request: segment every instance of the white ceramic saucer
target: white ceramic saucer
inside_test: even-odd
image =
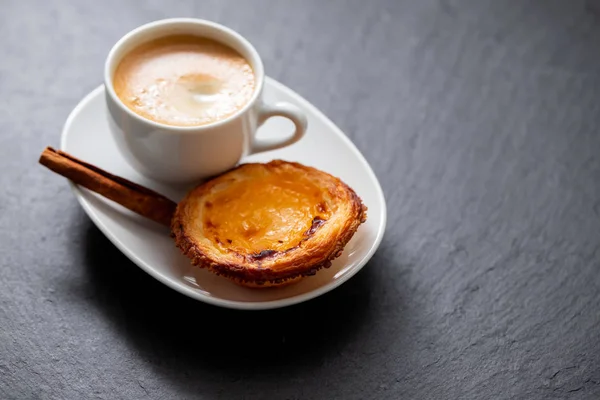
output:
[[[268,161],[276,158],[295,161],[318,168],[341,178],[355,190],[368,208],[368,221],[361,226],[340,257],[334,261],[332,267],[289,287],[257,290],[240,287],[226,279],[192,266],[174,245],[167,229],[85,189],[72,185],[74,193],[84,210],[103,233],[129,258],[142,269],[164,284],[192,298],[218,306],[241,309],[267,309],[287,306],[309,300],[336,288],[356,274],[374,254],[383,237],[386,221],[386,204],[379,182],[367,162],[347,137],[328,119],[310,103],[285,86],[268,78],[264,88],[266,102],[283,101],[291,102],[304,110],[308,118],[308,132],[298,143],[283,149],[251,156],[242,161]],[[101,85],[85,97],[69,116],[62,133],[61,149],[110,172],[151,188],[177,201],[183,197],[186,189],[167,187],[137,174],[121,156],[112,138],[105,115],[104,89]],[[259,135],[266,137],[279,135],[283,132],[291,132],[292,126],[287,120],[271,119],[259,131]]]

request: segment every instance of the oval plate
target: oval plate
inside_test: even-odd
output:
[[[311,104],[290,89],[267,77],[264,90],[266,102],[284,101],[291,102],[304,110],[308,118],[308,130],[304,138],[294,145],[278,150],[247,157],[242,162],[264,162],[276,159],[295,161],[318,168],[342,179],[356,191],[368,208],[368,221],[362,225],[344,250],[343,255],[335,260],[332,266],[296,284],[281,288],[261,289],[250,289],[238,286],[228,280],[193,266],[176,248],[167,229],[85,189],[71,184],[74,193],[86,213],[111,242],[139,267],[164,284],[192,298],[218,306],[240,309],[270,309],[292,305],[317,297],[337,287],[355,275],[373,255],[382,240],[386,222],[386,204],[379,182],[365,159],[353,144],[333,123]],[[178,202],[188,189],[169,187],[145,178],[133,170],[119,153],[108,127],[104,98],[104,87],[100,86],[87,95],[70,114],[63,130],[61,144],[62,150],[108,171],[153,189]],[[258,132],[261,137],[273,137],[292,130],[291,122],[276,118],[268,121]]]

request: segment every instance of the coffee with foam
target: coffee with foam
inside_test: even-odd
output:
[[[113,79],[114,90],[122,102],[131,110],[141,116],[161,124],[180,126],[197,126],[210,124],[224,119],[242,109],[251,99],[255,89],[256,79],[251,66],[247,60],[232,48],[211,39],[188,35],[173,35],[150,41],[135,48],[123,57],[115,71]]]

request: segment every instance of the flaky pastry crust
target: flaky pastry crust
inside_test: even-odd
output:
[[[331,265],[331,261],[342,254],[343,249],[361,224],[366,221],[366,208],[356,193],[340,179],[319,170],[298,163],[277,160],[267,163],[253,163],[243,164],[228,172],[204,183],[189,192],[178,205],[171,224],[172,235],[177,246],[194,264],[247,286],[256,287],[278,286],[296,281]]]

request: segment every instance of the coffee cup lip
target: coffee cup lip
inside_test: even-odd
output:
[[[196,18],[168,18],[154,21],[144,24],[128,32],[115,43],[109,52],[104,65],[104,82],[105,90],[114,102],[126,113],[132,118],[155,127],[158,131],[163,130],[180,133],[198,133],[204,129],[213,128],[226,124],[245,112],[254,105],[261,93],[264,83],[264,68],[261,57],[253,45],[242,35],[230,28],[215,22]],[[249,60],[252,64],[253,71],[255,75],[256,83],[253,94],[244,106],[232,114],[223,119],[202,125],[193,125],[187,126],[169,125],[151,120],[136,113],[126,106],[117,95],[114,89],[112,79],[114,71],[113,62],[116,55],[123,46],[133,39],[158,28],[169,26],[185,25],[187,24],[202,25],[226,35],[238,42],[250,55]],[[212,39],[218,41],[220,39]]]

